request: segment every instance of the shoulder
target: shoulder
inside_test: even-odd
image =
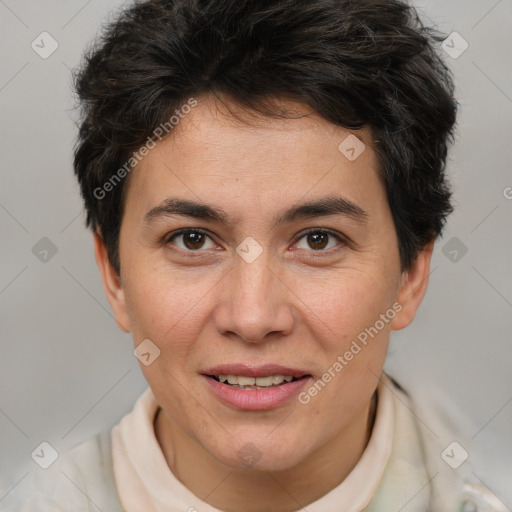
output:
[[[484,486],[475,476],[470,455],[473,449],[471,437],[468,433],[471,429],[468,420],[440,397],[433,397],[427,392],[418,389],[404,390],[396,381],[390,380],[394,396],[396,424],[395,440],[398,446],[397,436],[411,440],[414,438],[417,445],[417,451],[421,456],[422,471],[428,484],[423,491],[418,488],[418,492],[428,492],[428,500],[432,509],[441,512],[469,511],[476,512],[503,512],[507,510],[490,489]],[[394,453],[395,458],[406,458],[405,451],[410,449],[402,445],[396,447],[398,454]],[[420,465],[420,456],[415,461],[416,466]]]
[[[85,512],[101,510],[116,512],[123,512],[118,496],[113,472],[111,436],[110,431],[104,431],[81,443],[62,455],[46,470],[36,468],[31,471],[26,483],[21,484],[17,495],[13,497],[16,503],[16,508],[11,509],[23,512]]]

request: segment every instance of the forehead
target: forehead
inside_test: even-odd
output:
[[[180,119],[179,123],[168,137],[159,142],[131,173],[126,202],[134,200],[147,211],[166,199],[169,195],[222,204],[224,210],[245,211],[250,208],[278,210],[283,205],[305,199],[311,200],[330,194],[340,194],[355,203],[369,203],[372,196],[377,203],[382,200],[383,188],[379,178],[377,157],[372,147],[371,133],[367,128],[353,132],[328,122],[302,104],[286,101],[280,103],[291,115],[286,118],[271,118],[256,114],[234,104],[222,104],[208,97],[200,97],[195,107]]]
[[[191,159],[197,158],[205,160],[220,158],[234,160],[243,155],[245,160],[238,160],[237,170],[244,170],[244,161],[258,168],[265,167],[256,163],[268,165],[274,159],[277,166],[284,161],[292,161],[297,164],[306,163],[310,169],[309,159],[318,159],[318,155],[331,156],[337,161],[342,154],[338,146],[348,135],[357,138],[365,145],[371,145],[371,134],[367,128],[358,131],[356,135],[352,132],[327,121],[305,105],[287,100],[273,100],[277,108],[285,117],[269,117],[231,102],[222,102],[209,96],[202,96],[196,107],[181,120],[172,138],[172,146],[175,151],[190,149],[191,145],[197,144],[198,153],[187,156]],[[371,157],[372,150],[366,156]]]

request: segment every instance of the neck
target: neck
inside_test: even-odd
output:
[[[298,510],[317,500],[341,483],[353,469],[361,457],[370,437],[376,412],[376,392],[372,399],[349,425],[334,438],[314,452],[294,467],[281,471],[235,471],[216,460],[160,409],[154,423],[156,436],[168,465],[175,477],[197,496],[215,508],[229,512],[259,512],[263,510],[270,512],[290,512]]]

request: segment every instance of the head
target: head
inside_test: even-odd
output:
[[[323,1],[158,0],[140,3],[124,11],[90,52],[77,78],[77,89],[84,111],[74,163],[87,211],[87,222],[95,235],[96,255],[108,298],[119,326],[133,335],[135,347],[148,338],[161,354],[142,370],[165,414],[182,432],[219,461],[235,468],[241,465],[237,450],[251,442],[263,455],[259,464],[263,469],[285,469],[299,463],[351,426],[370,400],[382,370],[391,331],[410,324],[426,290],[431,250],[452,207],[443,169],[457,111],[450,74],[435,52],[436,34],[422,26],[413,9],[398,1]],[[218,372],[239,374],[294,374],[297,392],[291,399],[249,408],[219,398]]]

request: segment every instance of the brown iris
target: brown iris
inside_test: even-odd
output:
[[[190,250],[199,249],[203,246],[206,236],[205,234],[195,232],[186,233],[182,234],[183,238],[184,245]]]
[[[307,239],[308,243],[312,249],[319,250],[323,249],[327,246],[328,242],[329,235],[326,233],[316,232],[318,233],[311,233],[307,235]]]

